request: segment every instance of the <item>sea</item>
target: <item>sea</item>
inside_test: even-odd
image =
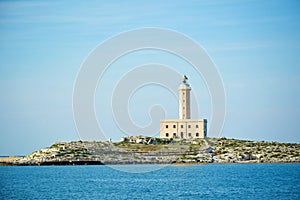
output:
[[[300,164],[205,164],[201,165],[170,165],[157,168],[157,165],[123,165],[117,169],[113,167],[104,165],[90,166],[4,166],[0,167],[0,199],[108,199],[214,199],[300,199]],[[141,173],[140,168],[155,169]]]

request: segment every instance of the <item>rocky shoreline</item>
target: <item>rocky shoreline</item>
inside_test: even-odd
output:
[[[300,163],[300,144],[292,143],[265,142],[263,141],[259,142],[233,139],[219,138],[194,139],[190,140],[171,140],[141,136],[131,136],[122,139],[122,142],[89,142],[85,141],[65,142],[59,142],[54,144],[50,147],[44,148],[24,157],[10,157],[10,159],[0,159],[0,165],[5,166],[21,166],[66,165],[93,165],[126,164],[186,164],[225,163]]]

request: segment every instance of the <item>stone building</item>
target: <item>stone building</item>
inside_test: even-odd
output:
[[[179,119],[175,119],[161,120],[160,123],[160,137],[163,138],[186,139],[199,138],[203,138],[207,137],[207,119],[190,119],[190,110],[191,112],[190,103],[190,95],[191,87],[187,82],[187,78],[188,77],[184,76],[182,82],[179,87],[178,92],[179,90]]]

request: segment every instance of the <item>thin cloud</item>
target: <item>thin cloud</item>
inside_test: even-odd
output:
[[[230,43],[223,45],[219,45],[216,47],[214,47],[210,48],[210,51],[237,51],[246,50],[255,49],[268,48],[272,46],[271,44],[266,42],[262,42],[258,43],[257,42],[255,43]]]
[[[6,9],[16,9],[34,7],[42,7],[55,6],[59,5],[59,2],[48,1],[1,1],[0,4],[0,8],[1,10]]]
[[[259,24],[274,23],[274,22],[278,23],[286,21],[293,19],[292,18],[288,16],[283,16],[277,17],[273,16],[275,17],[267,17],[256,19],[227,19],[219,20],[221,19],[211,20],[210,23],[213,26],[233,26],[242,25]]]

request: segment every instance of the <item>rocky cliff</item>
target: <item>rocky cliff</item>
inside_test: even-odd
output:
[[[290,143],[266,142],[263,141],[259,142],[221,138],[213,138],[186,140],[169,140],[138,136],[130,136],[132,137],[123,138],[121,142],[111,143],[113,142],[85,142],[81,141],[71,142],[62,142],[56,143],[49,147],[42,149],[22,158],[9,159],[9,162],[2,162],[2,165],[65,165],[98,164],[157,164],[180,163],[269,163],[292,162],[300,162],[300,144]]]

